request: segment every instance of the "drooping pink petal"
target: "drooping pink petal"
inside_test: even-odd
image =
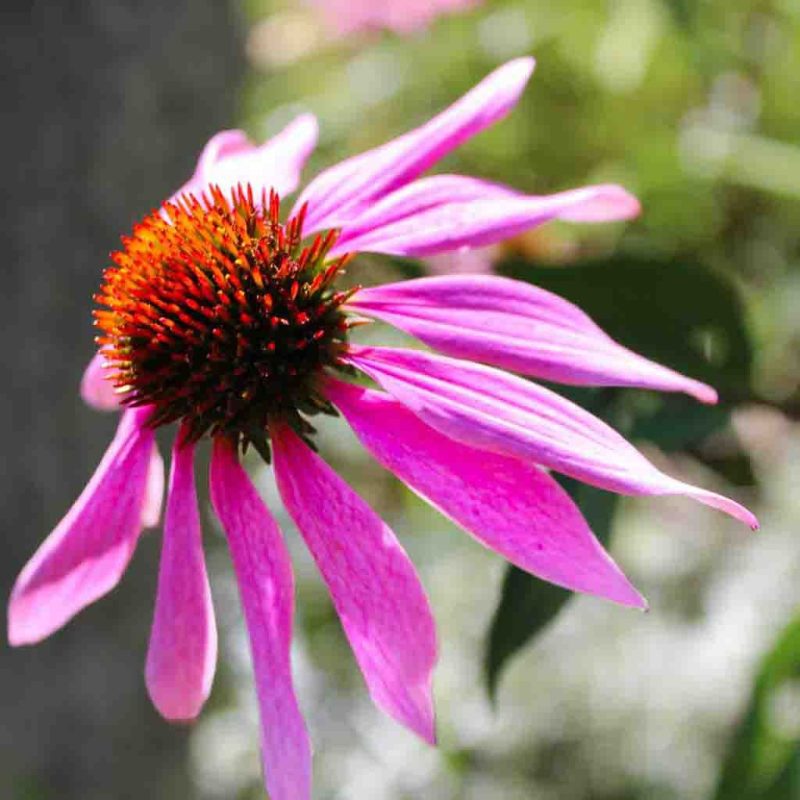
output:
[[[732,500],[681,482],[662,473],[618,433],[588,412],[551,391],[520,378],[487,366],[428,353],[402,349],[357,347],[350,350],[347,361],[367,374],[430,426],[465,444],[539,464],[604,489],[632,495],[685,495],[726,512],[755,528],[758,522],[749,511]]]
[[[378,706],[432,744],[435,740],[431,679],[437,653],[435,626],[426,596],[412,563],[391,530],[357,494],[319,457],[286,426],[275,426],[272,431],[276,480],[284,503],[306,542],[325,580],[372,697]]]
[[[83,375],[80,389],[83,400],[93,408],[103,411],[119,410],[121,406],[119,396],[114,390],[114,384],[107,378],[108,373],[103,356],[102,351],[98,351],[92,358]],[[157,526],[159,522],[164,491],[164,464],[157,447],[154,443],[148,474],[147,486],[142,509],[142,526],[148,528]]]
[[[552,381],[578,385],[631,386],[687,393],[706,403],[715,403],[718,395],[712,388],[638,355],[612,340],[579,308],[554,294],[526,283],[496,276],[455,275],[417,279],[363,289],[357,292],[348,303],[357,312],[380,319],[403,330],[447,355],[474,360]]]
[[[61,627],[82,609],[114,588],[128,565],[141,530],[142,507],[153,444],[153,430],[143,425],[151,409],[141,408],[123,414],[116,434],[93,476],[71,509],[37,551],[19,575],[11,595],[8,613],[8,637],[12,645],[30,644],[40,641]]]
[[[195,719],[210,693],[215,668],[217,651],[217,635],[211,596],[204,558],[193,463],[194,448],[179,435],[173,448],[171,472],[155,610],[145,669],[146,682],[150,696],[156,708],[166,719],[179,721]]]
[[[158,449],[158,445],[154,442],[148,472],[146,488],[142,509],[142,526],[146,528],[155,527],[159,524],[164,493],[165,477],[165,471],[164,462]]]
[[[403,216],[393,219],[397,213],[392,196],[385,198],[383,208],[368,213],[374,227],[368,228],[359,216],[352,218],[354,234],[345,225],[342,235],[331,252],[333,256],[346,252],[374,252],[403,256],[426,256],[463,247],[478,247],[502,241],[556,218],[596,222],[628,219],[638,214],[640,209],[638,201],[621,187],[614,185],[589,186],[546,196],[503,194],[491,184],[486,196],[468,200],[443,201],[433,205],[428,204],[425,181],[419,181],[420,186],[413,185],[406,188],[408,196],[401,198]],[[419,211],[412,212],[411,207],[416,199],[419,203]],[[389,221],[384,222],[378,211]]]
[[[80,389],[81,396],[88,405],[98,410],[105,411],[118,410],[120,406],[119,396],[115,391],[114,385],[108,378],[108,373],[102,351],[98,351],[90,361],[85,370],[81,380]]]
[[[525,196],[504,185],[462,175],[441,174],[421,178],[399,188],[366,207],[361,213],[351,219],[341,233],[340,238],[346,242],[360,235],[416,215],[424,211],[447,204],[466,203],[478,200],[497,200]]]
[[[516,103],[533,70],[534,62],[532,58],[521,58],[509,62],[497,69],[448,108],[423,125],[379,147],[348,159],[324,171],[311,182],[298,199],[296,209],[306,202],[309,206],[305,229],[307,233],[325,228],[341,227],[381,197],[414,179],[462,143],[505,116]]]
[[[219,186],[226,195],[238,185],[251,185],[257,198],[263,191],[273,189],[282,195],[289,194],[297,188],[303,166],[316,144],[318,129],[316,118],[310,114],[304,114],[297,117],[278,134],[259,146],[253,145],[242,131],[236,130],[223,131],[217,134],[208,142],[200,156],[195,172],[191,179],[172,196],[171,200],[175,200],[185,193],[190,193],[199,198],[212,185]]]
[[[645,607],[644,601],[591,532],[577,507],[556,481],[536,466],[494,452],[480,451],[449,438],[426,425],[399,402],[384,393],[330,379],[325,393],[343,414],[364,446],[376,459],[422,497],[488,547],[526,571],[571,590],[591,593],[628,606]]]
[[[311,750],[308,735],[296,700],[291,677],[290,652],[294,597],[294,585],[289,556],[276,523],[263,503],[238,460],[234,447],[218,437],[214,443],[210,473],[211,501],[227,536],[249,633],[261,719],[262,757],[267,789],[272,800],[309,800],[311,793]]]

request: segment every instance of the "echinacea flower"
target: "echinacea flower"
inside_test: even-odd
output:
[[[363,31],[387,29],[400,34],[409,34],[425,28],[438,16],[470,8],[478,4],[482,0],[308,0],[318,7],[328,22],[330,27],[343,36]]]
[[[645,603],[592,534],[577,508],[546,470],[553,470],[602,488],[631,495],[687,495],[756,526],[755,518],[736,502],[665,475],[609,426],[574,404],[516,374],[572,384],[634,386],[687,393],[706,403],[716,401],[714,389],[634,354],[611,339],[578,308],[549,292],[507,278],[479,275],[438,276],[367,288],[336,289],[336,280],[354,254],[365,251],[418,257],[495,242],[555,218],[583,221],[621,220],[638,213],[638,202],[620,187],[605,184],[537,197],[461,175],[419,176],[445,154],[506,114],[515,104],[533,69],[532,59],[510,61],[424,126],[326,170],[307,186],[284,222],[278,196],[293,191],[317,132],[313,118],[305,115],[260,148],[239,132],[222,132],[209,141],[188,184],[124,238],[96,296],[99,351],[84,375],[82,395],[97,408],[123,408],[117,434],[83,493],[19,575],[9,605],[9,639],[15,645],[38,642],[119,583],[143,526],[156,523],[164,472],[154,444],[155,427],[176,423],[154,618],[146,665],[146,684],[156,708],[169,720],[194,719],[210,692],[216,657],[216,631],[201,542],[193,462],[195,446],[211,438],[211,503],[227,536],[250,638],[261,719],[261,743],[267,788],[273,800],[310,797],[310,744],[293,689],[290,662],[294,580],[281,532],[240,464],[240,453],[250,445],[272,461],[280,494],[321,572],[376,705],[431,743],[435,738],[430,676],[438,653],[433,619],[418,575],[392,531],[312,448],[314,415],[339,412],[375,459],[480,542],[541,579],[637,608]],[[388,323],[419,339],[430,350],[359,346],[348,341],[350,328],[367,318]],[[359,372],[380,388],[368,388],[350,381]]]

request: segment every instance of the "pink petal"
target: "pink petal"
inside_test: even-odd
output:
[[[458,275],[412,280],[359,290],[348,303],[359,313],[378,318],[403,330],[447,355],[480,361],[517,372],[567,384],[613,386],[633,386],[668,391],[683,391],[706,403],[716,402],[717,394],[712,388],[640,356],[617,343],[607,335],[580,309],[554,294],[522,282],[494,276]]]
[[[211,501],[227,536],[249,632],[261,718],[262,757],[267,789],[272,800],[307,800],[311,795],[311,751],[309,739],[297,702],[292,683],[290,659],[294,585],[290,561],[278,527],[240,465],[234,447],[219,437],[214,443],[210,472]]]
[[[549,475],[533,465],[496,453],[481,451],[450,439],[427,426],[399,402],[380,392],[330,380],[325,392],[343,414],[363,444],[377,460],[433,506],[473,535],[479,542],[531,574],[569,589],[595,594],[628,606],[643,607],[647,606],[591,532],[577,507],[566,493]]]
[[[444,174],[425,177],[401,187],[368,206],[348,223],[341,233],[340,240],[345,242],[359,235],[418,214],[426,210],[453,203],[464,203],[481,200],[513,198],[524,196],[508,187],[479,179],[459,175]]]
[[[534,62],[532,58],[521,58],[509,62],[497,69],[448,108],[423,125],[379,147],[348,159],[323,172],[302,192],[295,208],[308,202],[309,208],[305,232],[341,226],[382,196],[414,179],[462,143],[504,117],[516,104],[533,70]]]
[[[176,200],[181,194],[190,193],[198,197],[212,185],[219,186],[226,195],[238,185],[251,185],[258,198],[263,190],[275,189],[280,195],[289,194],[297,188],[302,170],[306,161],[316,144],[318,129],[316,118],[308,113],[297,117],[276,136],[259,146],[253,145],[242,131],[236,130],[219,132],[209,141],[201,154],[194,174],[191,179],[172,196],[171,200]]]
[[[198,159],[194,174],[202,176],[209,174],[219,162],[226,158],[252,152],[255,148],[244,131],[237,129],[221,131],[211,137],[204,147]]]
[[[98,410],[105,411],[119,410],[121,406],[119,396],[114,389],[114,385],[108,378],[102,351],[98,351],[92,358],[83,375],[80,389],[83,400],[89,405]],[[148,475],[147,486],[142,513],[142,525],[146,528],[158,526],[164,489],[164,464],[156,444],[154,444]]]
[[[211,690],[217,654],[217,636],[210,590],[204,558],[193,463],[194,447],[183,443],[180,433],[174,447],[155,610],[145,670],[147,687],[154,705],[166,719],[180,721],[194,719],[199,713]]]
[[[142,507],[153,443],[153,431],[144,425],[151,409],[142,408],[124,412],[115,436],[93,476],[71,509],[37,551],[19,575],[11,595],[8,613],[8,637],[12,645],[30,644],[40,641],[61,627],[82,609],[114,588],[119,581],[131,558],[141,530]]]
[[[368,228],[360,217],[353,217],[354,234],[347,227],[331,252],[332,256],[347,252],[375,252],[404,256],[424,256],[465,247],[477,247],[502,241],[556,218],[594,222],[627,219],[638,214],[640,209],[638,201],[618,185],[604,185],[580,188],[548,196],[501,194],[495,186],[488,189],[485,196],[469,200],[456,199],[428,205],[425,181],[420,181],[421,186],[412,185],[405,191],[416,196],[402,198],[403,216],[395,219],[394,198],[386,198],[381,209],[368,213],[374,227]],[[420,209],[413,213],[409,210],[416,199]]]
[[[159,452],[157,444],[154,442],[148,471],[146,488],[142,511],[142,526],[146,528],[155,527],[159,524],[164,493],[165,475],[164,461]]]
[[[80,392],[83,399],[89,406],[102,411],[118,410],[120,406],[119,396],[115,391],[114,385],[108,378],[108,373],[102,351],[98,351],[91,359],[85,370],[81,381]]]
[[[346,360],[366,373],[431,427],[465,444],[540,464],[604,489],[632,495],[659,495],[682,494],[722,510],[756,528],[758,522],[749,511],[728,498],[685,484],[662,473],[620,435],[590,413],[550,391],[525,380],[490,367],[424,352],[390,348],[352,348]]]
[[[341,35],[353,34],[364,31],[386,29],[402,34],[408,34],[425,28],[439,15],[475,5],[479,0],[396,0],[310,0],[324,15],[326,23],[332,30]]]
[[[374,700],[378,706],[431,744],[435,743],[434,716],[431,692],[432,671],[437,657],[435,626],[425,593],[411,562],[392,531],[357,494],[286,426],[276,426],[272,431],[276,480],[285,505],[304,538],[328,586],[335,606]]]

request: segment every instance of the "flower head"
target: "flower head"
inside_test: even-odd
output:
[[[182,420],[187,436],[194,442],[207,433],[263,443],[270,418],[290,419],[296,428],[301,426],[300,410],[310,413],[331,408],[321,393],[320,378],[325,368],[339,363],[349,322],[341,307],[352,292],[331,289],[348,257],[326,258],[337,234],[318,235],[306,246],[301,245],[303,212],[282,225],[278,196],[273,192],[256,203],[251,190],[234,189],[228,198],[215,186],[199,200],[189,195],[144,219],[123,242],[125,249],[112,255],[116,265],[106,270],[103,286],[95,299],[105,308],[95,311],[96,324],[102,333],[97,340],[109,369],[106,378],[115,384],[122,403],[131,407],[152,406],[151,427]]]
[[[146,672],[147,687],[157,708],[168,720],[196,717],[210,691],[216,656],[216,632],[200,534],[192,455],[201,438],[212,439],[211,502],[227,536],[250,636],[262,725],[262,748],[267,787],[275,800],[310,796],[310,745],[293,689],[289,656],[293,611],[293,576],[281,532],[240,465],[240,453],[250,444],[271,461],[280,494],[322,573],[369,690],[377,705],[428,741],[435,740],[430,676],[438,654],[433,619],[416,571],[392,531],[310,446],[315,413],[341,413],[374,458],[480,542],[541,579],[638,608],[645,603],[592,534],[575,504],[543,467],[609,490],[634,495],[684,494],[756,526],[755,517],[733,501],[663,474],[615,431],[588,412],[520,375],[573,384],[636,386],[689,393],[704,402],[715,402],[714,390],[619,346],[575,305],[528,284],[488,275],[439,276],[368,288],[340,289],[335,281],[358,251],[423,256],[496,242],[554,218],[581,221],[624,219],[638,212],[638,202],[618,186],[594,186],[541,197],[458,175],[419,176],[446,153],[504,115],[515,103],[533,68],[531,59],[506,64],[428,124],[327,170],[308,185],[284,221],[277,194],[291,191],[317,132],[312,118],[303,116],[273,140],[256,149],[238,131],[219,134],[208,144],[187,186],[125,237],[96,297],[100,348],[83,378],[83,396],[97,408],[124,408],[114,441],[79,499],[20,574],[9,605],[9,637],[14,645],[40,641],[117,584],[132,556],[141,528],[157,520],[164,473],[154,442],[154,428],[177,423],[166,505],[162,556]],[[348,341],[348,330],[365,318],[388,323],[415,337],[432,350],[358,346]],[[379,389],[351,383],[354,371],[372,379]]]

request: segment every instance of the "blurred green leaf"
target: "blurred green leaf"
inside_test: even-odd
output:
[[[691,454],[705,465],[721,476],[730,484],[737,487],[752,487],[756,485],[757,481],[749,454],[743,450],[728,454],[714,454],[706,452],[691,450]]]
[[[674,452],[682,450],[692,444],[700,441],[712,433],[724,429],[729,422],[730,416],[730,409],[723,406],[709,406],[700,404],[692,398],[676,395],[663,395],[659,397],[658,407],[650,413],[640,411],[636,413],[634,421],[628,434],[632,439],[652,442],[665,452]]]
[[[794,752],[780,776],[767,793],[764,795],[763,800],[790,800],[800,797],[800,748],[797,748]]]
[[[508,660],[549,624],[555,617],[570,597],[571,593],[563,588],[542,581],[512,565],[506,570],[501,593],[501,598],[491,623],[485,663],[485,678],[490,698],[494,701],[500,675]]]
[[[773,650],[766,656],[759,670],[747,711],[734,737],[723,765],[714,800],[781,800],[798,797],[800,789],[800,719],[796,718],[798,703],[794,702],[800,695],[800,615],[785,628]]]
[[[543,581],[513,566],[509,566],[504,579],[499,603],[490,626],[484,670],[489,696],[494,699],[500,675],[508,660],[552,621],[573,593],[565,589]],[[604,543],[608,540],[618,496],[563,476],[556,476],[559,482],[578,505],[598,539]]]
[[[735,487],[751,487],[757,484],[749,454],[743,450],[730,425],[731,408],[725,405],[709,406],[699,404],[691,398],[678,395],[661,395],[657,409],[650,412],[639,410],[635,411],[633,421],[626,435],[634,441],[646,441],[654,444],[666,453],[685,451]],[[731,443],[730,450],[722,451],[702,447],[702,442],[712,434],[725,432]]]
[[[587,313],[611,336],[637,352],[714,386],[725,402],[734,402],[749,395],[752,360],[752,350],[740,300],[734,286],[723,276],[697,263],[621,258],[596,261],[564,267],[541,267],[522,260],[508,260],[498,268],[503,273],[548,289],[575,303]]]
[[[694,0],[664,0],[664,4],[671,15],[675,23],[682,29],[689,32],[694,26],[696,11]]]

